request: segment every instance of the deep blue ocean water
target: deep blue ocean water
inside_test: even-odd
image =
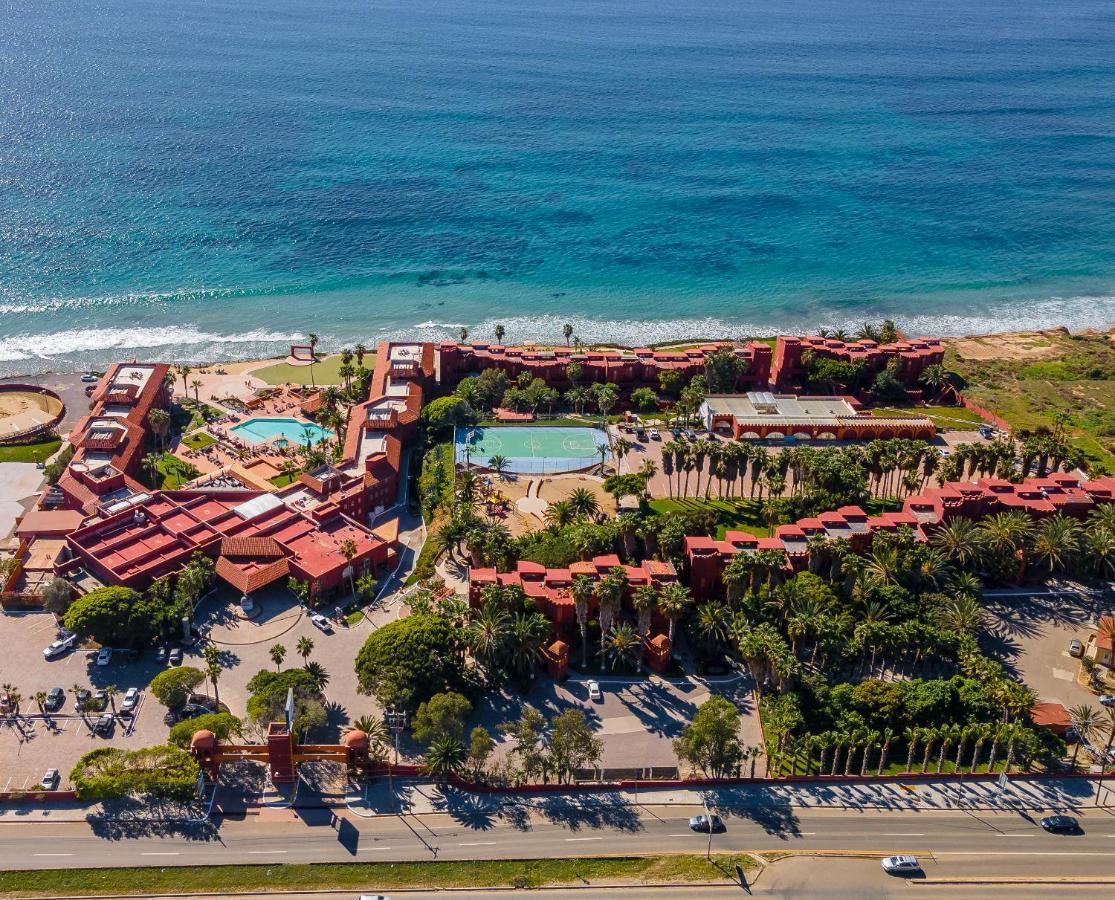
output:
[[[1115,320],[1115,8],[1109,0],[934,0],[639,0],[185,0],[158,4],[103,0],[74,4],[0,0],[0,373],[82,366],[111,357],[194,359],[239,358],[283,351],[288,340],[315,331],[327,347],[401,335],[438,338],[466,325],[479,337],[502,321],[510,339],[558,340],[565,320],[586,340],[646,341],[817,328],[890,315],[909,331],[954,333],[1054,324],[1105,326]]]

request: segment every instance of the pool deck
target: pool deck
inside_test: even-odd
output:
[[[282,438],[302,446],[305,442],[305,434],[307,430],[313,434],[313,442],[318,444],[324,437],[331,440],[336,437],[335,432],[307,420],[291,417],[268,417],[254,416],[228,428],[229,433],[238,438],[256,444],[264,444]],[[289,428],[276,428],[266,435],[256,432],[253,427],[262,423],[289,424]]]

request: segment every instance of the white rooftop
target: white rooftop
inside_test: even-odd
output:
[[[232,508],[232,512],[246,521],[250,521],[266,513],[274,510],[284,505],[283,501],[274,494],[263,494]]]

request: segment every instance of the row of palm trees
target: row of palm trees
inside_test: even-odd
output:
[[[667,477],[672,496],[704,496],[707,500],[712,493],[715,478],[718,498],[747,496],[751,498],[798,496],[810,488],[815,470],[833,468],[834,456],[839,456],[851,467],[867,471],[870,490],[875,496],[900,498],[923,488],[939,465],[940,455],[923,441],[899,439],[879,440],[844,448],[803,446],[787,447],[774,454],[761,445],[742,442],[701,439],[695,442],[670,441],[662,447],[662,471]],[[691,493],[690,476],[696,476]]]
[[[1095,506],[1085,522],[1068,516],[1054,515],[1035,522],[1025,511],[997,512],[978,521],[962,518],[950,519],[932,532],[929,542],[944,554],[949,561],[968,571],[984,571],[995,568],[1005,558],[1015,563],[1022,573],[1029,564],[1037,564],[1050,573],[1081,569],[1103,577],[1115,576],[1115,504]]]
[[[906,774],[940,774],[946,770],[956,774],[992,771],[1001,760],[1007,772],[1016,761],[1016,750],[1025,733],[1024,725],[1016,723],[947,724],[937,727],[910,727],[900,733],[889,728],[880,731],[867,728],[786,737],[773,756],[771,771],[789,774],[813,774],[833,776],[870,775],[880,776],[886,772],[896,746],[905,746],[905,761],[901,771]]]

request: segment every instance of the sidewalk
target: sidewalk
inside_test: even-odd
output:
[[[873,784],[835,781],[817,784],[747,785],[706,789],[648,788],[585,792],[470,793],[451,787],[407,779],[395,779],[393,799],[386,779],[378,779],[363,792],[350,794],[346,804],[359,815],[423,814],[492,811],[506,806],[551,807],[555,804],[595,808],[603,805],[676,806],[701,806],[705,804],[727,812],[734,807],[776,806],[798,808],[913,810],[1062,810],[1094,806],[1098,787],[1095,779],[1015,779],[1001,790],[996,781],[972,782],[944,779],[928,783],[916,781]],[[1103,804],[1115,804],[1115,777],[1105,782]]]

